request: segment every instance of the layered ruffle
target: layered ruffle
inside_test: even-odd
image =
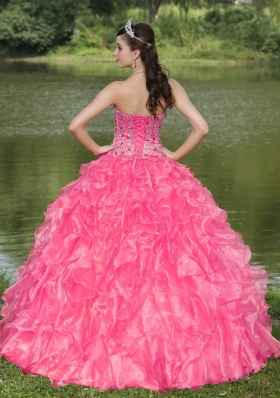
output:
[[[198,388],[206,384],[235,380],[260,370],[271,356],[280,356],[280,342],[271,335],[271,322],[264,299],[268,274],[260,266],[250,266],[250,249],[226,221],[226,212],[218,207],[210,193],[186,166],[167,158],[151,157],[144,159],[117,157],[110,152],[80,168],[80,177],[63,188],[58,197],[47,209],[44,223],[35,231],[35,240],[29,257],[18,270],[15,284],[4,292],[5,305],[2,310],[0,354],[21,367],[24,372],[48,376],[54,386],[70,383],[93,386],[99,390],[138,387],[167,392],[171,388]]]

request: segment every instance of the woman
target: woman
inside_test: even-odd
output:
[[[137,24],[131,19],[117,35],[117,45],[114,53],[118,67],[130,67],[133,73],[126,81],[110,83],[70,124],[70,130],[85,147],[100,158],[81,167],[81,177],[64,188],[55,202],[48,207],[45,221],[36,231],[34,244],[29,258],[19,269],[16,283],[4,292],[5,305],[2,311],[0,354],[20,366],[25,373],[40,374],[50,378],[54,387],[71,383],[92,386],[100,390],[139,387],[161,392],[174,388],[198,388],[208,383],[220,383],[245,377],[265,366],[268,358],[280,356],[280,342],[271,335],[271,322],[264,299],[268,274],[261,267],[249,265],[250,250],[226,221],[226,214],[214,201],[211,194],[178,159],[186,155],[207,135],[207,123],[191,103],[182,87],[175,80],[167,78],[158,62],[153,30],[148,24]],[[174,105],[189,121],[194,129],[186,140],[174,153],[161,146],[160,129],[167,110]],[[99,146],[88,134],[85,127],[90,120],[111,105],[115,106],[115,136],[111,145]]]

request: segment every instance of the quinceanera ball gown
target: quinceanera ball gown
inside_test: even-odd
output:
[[[94,387],[99,390],[136,387],[159,391],[185,388],[196,389],[206,384],[237,380],[259,370],[266,365],[268,357],[280,357],[280,342],[271,335],[272,327],[264,297],[267,290],[267,272],[259,266],[249,266],[251,251],[226,221],[227,215],[215,202],[211,194],[186,166],[164,156],[161,152],[160,132],[164,114],[154,116],[137,116],[124,114],[115,108],[115,124],[114,149],[81,167],[80,177],[63,188],[58,197],[47,209],[45,221],[36,231],[31,253],[17,272],[16,282],[3,293],[5,303],[2,310],[0,354],[20,367],[24,373],[46,375],[55,387],[71,383]]]

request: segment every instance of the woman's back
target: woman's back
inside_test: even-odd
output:
[[[150,115],[146,105],[149,97],[149,93],[146,86],[146,79],[144,73],[134,73],[129,78],[124,81],[118,82],[119,84],[117,88],[118,90],[118,94],[116,98],[115,105],[118,110],[126,114],[130,114],[138,116],[143,116]],[[157,113],[161,113],[164,111],[158,108]]]

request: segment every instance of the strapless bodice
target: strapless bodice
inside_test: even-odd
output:
[[[162,153],[157,150],[163,147],[160,140],[160,133],[163,120],[165,116],[165,113],[160,114],[155,117],[151,115],[145,116],[138,116],[126,114],[123,113],[114,108],[114,119],[115,125],[114,138],[112,143],[115,148],[110,152],[116,156],[138,158],[144,158],[152,156],[165,157]]]

